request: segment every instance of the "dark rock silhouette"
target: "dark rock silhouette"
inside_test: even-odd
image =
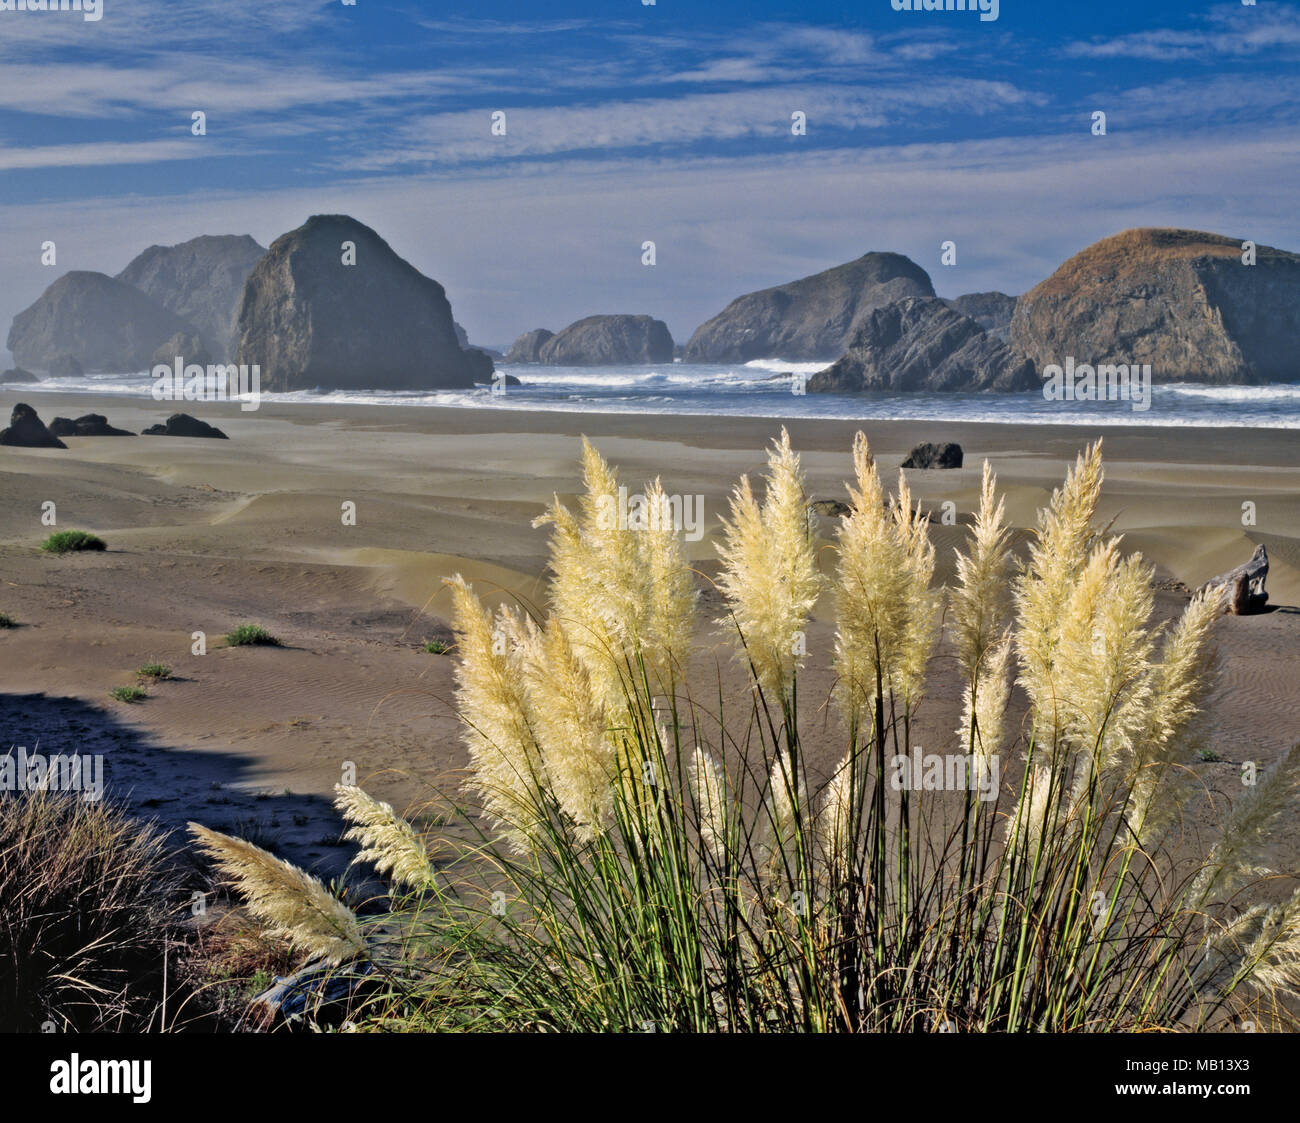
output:
[[[0,432],[0,445],[34,448],[55,448],[66,449],[66,445],[46,427],[33,408],[24,403],[17,403],[13,408],[9,427]]]
[[[135,436],[131,432],[111,426],[105,416],[91,413],[75,419],[56,417],[49,424],[49,432],[58,437],[71,436],[84,437],[107,436]]]
[[[36,383],[40,381],[39,376],[20,368],[11,368],[0,374],[0,384]]]
[[[143,435],[157,435],[181,437],[228,439],[227,435],[220,430],[187,414],[178,413],[169,416],[165,423],[156,424],[143,430]]]
[[[940,444],[925,442],[914,447],[900,467],[915,469],[954,469],[961,468],[963,463],[963,450],[959,444],[952,442]]]

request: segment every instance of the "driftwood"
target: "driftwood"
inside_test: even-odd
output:
[[[318,1024],[340,1024],[346,1016],[351,1000],[377,985],[376,966],[368,958],[336,966],[329,966],[319,962],[310,963],[288,976],[275,978],[271,986],[251,1000],[245,1018],[251,1028],[264,1031],[283,1025],[301,1025],[308,1021]]]
[[[1248,562],[1206,582],[1201,591],[1222,590],[1224,610],[1229,614],[1244,615],[1262,612],[1269,597],[1264,587],[1269,567],[1265,545],[1260,543]]]

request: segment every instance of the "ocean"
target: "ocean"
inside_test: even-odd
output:
[[[517,376],[523,384],[495,394],[487,387],[463,391],[400,392],[384,391],[309,391],[263,395],[263,401],[413,405],[469,408],[766,417],[820,417],[853,420],[891,419],[1039,424],[1275,428],[1300,428],[1300,384],[1271,384],[1259,386],[1154,385],[1149,410],[1135,410],[1131,402],[1046,401],[1040,391],[1013,394],[947,393],[796,394],[781,373],[812,374],[829,364],[759,360],[743,364],[672,364],[598,367],[572,367],[498,364],[498,371]],[[153,382],[147,373],[48,378],[39,385],[40,392],[90,393],[149,398]],[[24,385],[7,386],[7,398],[18,401]]]

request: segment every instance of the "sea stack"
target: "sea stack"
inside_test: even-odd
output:
[[[247,279],[238,321],[238,364],[260,367],[263,390],[468,388],[492,377],[492,360],[481,351],[462,348],[457,340],[451,308],[442,286],[399,257],[375,231],[347,215],[313,216],[301,227],[277,239]]]
[[[665,323],[646,315],[594,315],[575,322],[539,346],[538,351],[539,362],[555,365],[607,365],[651,363],[672,363],[674,342]]]
[[[856,331],[874,310],[907,297],[934,297],[933,285],[925,270],[901,254],[872,252],[848,263],[796,281],[743,295],[697,329],[682,354],[686,362],[743,362],[767,357],[798,361],[833,360],[842,355]]]
[[[1264,246],[1247,247],[1242,239],[1179,229],[1144,228],[1129,230],[1096,243],[1063,263],[1051,276],[1019,298],[1011,326],[1011,341],[1041,368],[1073,358],[1080,363],[1150,364],[1154,382],[1187,381],[1223,384],[1297,381],[1300,377],[1296,356],[1300,343],[1300,255]]]
[[[138,256],[115,278],[138,289],[197,329],[198,339],[192,339],[192,348],[201,342],[205,353],[223,364],[233,355],[236,343],[236,322],[246,280],[266,250],[248,235],[204,235],[173,246],[152,245]],[[171,358],[160,361],[171,362],[179,353],[189,362],[205,363],[209,360],[194,350],[171,351]]]

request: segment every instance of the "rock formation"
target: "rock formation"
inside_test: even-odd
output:
[[[276,240],[248,277],[238,320],[238,363],[260,366],[263,390],[281,391],[317,388],[414,390],[468,387],[491,378],[493,361],[481,351],[463,349],[457,341],[451,309],[442,286],[400,258],[376,232],[351,217],[313,216],[301,227]],[[355,247],[355,264],[345,264],[345,242]]]
[[[901,462],[901,467],[915,469],[957,469],[963,466],[963,450],[959,444],[952,442],[940,444],[925,442],[914,447],[906,458]]]
[[[104,415],[91,413],[80,417],[75,420],[56,416],[49,425],[49,432],[58,437],[71,436],[85,437],[104,436],[134,436],[131,432],[111,426]]]
[[[72,358],[84,370],[132,372],[146,370],[158,345],[180,332],[194,331],[189,324],[137,289],[101,273],[73,271],[53,282],[35,303],[15,317],[7,341],[17,366],[50,371]]]
[[[537,363],[541,361],[540,354],[542,346],[554,337],[554,333],[544,328],[538,328],[520,335],[514,342],[507,353],[504,361],[511,364],[520,363]]]
[[[1031,364],[969,318],[955,311],[938,298],[907,299],[873,311],[851,340],[842,359],[808,379],[809,392],[912,391],[966,391],[987,390],[1016,391],[1036,388],[1041,384]]]
[[[645,315],[594,315],[575,322],[542,344],[538,350],[539,361],[553,365],[605,365],[649,363],[672,363],[673,341],[665,323]]]
[[[220,430],[187,414],[178,413],[169,416],[165,423],[156,424],[143,429],[143,435],[157,435],[181,437],[228,439],[227,435]]]
[[[945,302],[950,307],[974,320],[986,331],[1007,342],[1010,336],[1010,326],[1016,303],[1016,298],[997,291],[966,294]]]
[[[33,408],[24,403],[17,403],[13,408],[9,427],[0,432],[0,445],[36,448],[53,448],[66,449],[66,445],[46,427]]]
[[[1096,243],[1065,262],[1053,275],[1019,298],[1012,323],[1012,342],[1033,360],[1037,369],[1072,358],[1081,363],[1151,364],[1153,382],[1192,381],[1225,384],[1300,380],[1296,355],[1300,340],[1300,255],[1258,245],[1255,265],[1243,264],[1242,240],[1186,230],[1145,228],[1129,230]]]
[[[172,363],[178,353],[188,362],[228,362],[234,353],[236,323],[245,283],[257,262],[266,252],[251,236],[201,236],[173,246],[152,246],[139,255],[116,278],[134,287],[197,329],[195,333],[211,359],[196,357],[196,351],[175,351],[167,361]]]
[[[39,377],[28,371],[18,368],[11,368],[0,374],[0,384],[36,383],[40,381]]]
[[[683,352],[686,362],[743,362],[760,358],[799,360],[832,360],[843,354],[850,339],[873,310],[908,297],[934,297],[934,290],[926,271],[900,254],[871,252],[856,260],[800,280],[741,296],[696,330]]]

